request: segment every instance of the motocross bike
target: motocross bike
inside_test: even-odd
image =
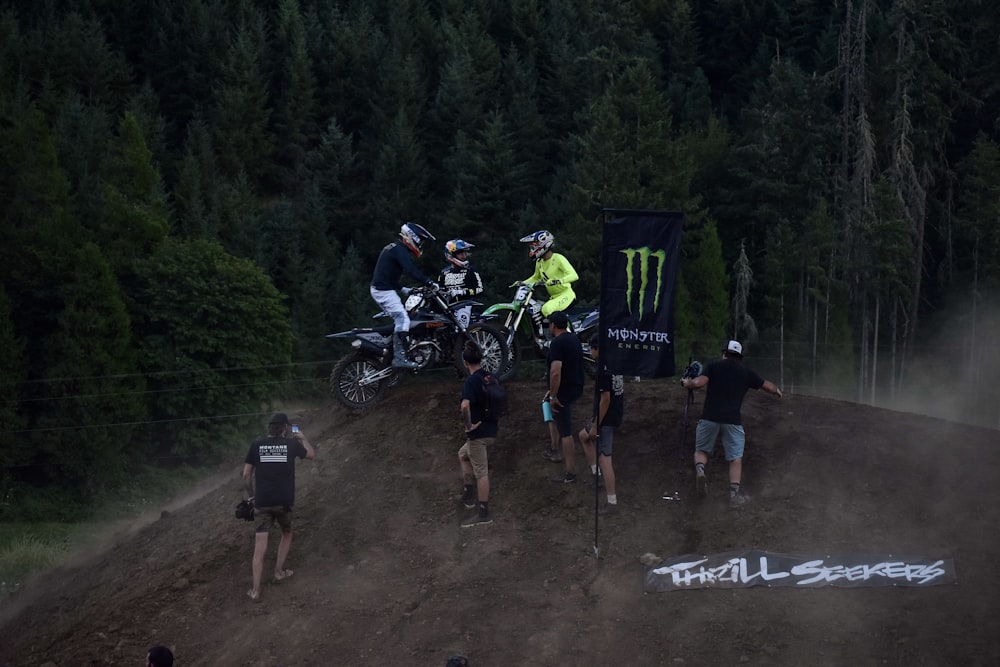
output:
[[[472,341],[479,346],[483,354],[482,367],[490,372],[497,372],[508,356],[504,334],[484,318],[470,324],[470,313],[476,302],[467,300],[449,304],[438,289],[423,287],[410,290],[405,304],[411,319],[407,342],[406,357],[418,365],[413,372],[454,365],[462,376],[468,374],[462,359],[462,350],[466,341]],[[352,350],[335,364],[330,377],[331,390],[341,404],[354,410],[372,406],[382,398],[387,388],[399,382],[401,368],[392,367],[394,325],[391,320],[382,326],[354,328],[350,330],[326,335],[331,339],[351,339]],[[378,313],[375,318],[389,318],[386,313]]]
[[[533,297],[535,287],[545,286],[545,282],[526,282],[518,281],[511,286],[517,288],[512,301],[492,305],[483,312],[482,318],[493,318],[504,332],[508,356],[498,376],[502,382],[515,374],[524,354],[530,353],[539,358],[546,358],[550,340],[546,337],[541,310],[541,301]],[[589,339],[599,328],[599,308],[571,307],[567,313],[569,317],[569,330],[577,334],[582,344],[586,371],[593,378],[596,373],[596,366],[589,354]]]

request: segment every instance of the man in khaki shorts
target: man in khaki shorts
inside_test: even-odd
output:
[[[498,421],[485,418],[483,412],[487,397],[484,383],[487,372],[481,368],[482,354],[477,346],[467,343],[463,350],[463,361],[470,373],[463,386],[460,409],[467,439],[460,449],[458,455],[464,485],[462,502],[467,509],[477,508],[477,515],[462,522],[461,526],[465,528],[493,523],[488,504],[490,488],[488,473],[488,463],[487,448],[494,443],[498,432]]]

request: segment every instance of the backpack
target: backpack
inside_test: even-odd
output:
[[[483,420],[491,421],[495,421],[508,414],[508,396],[506,390],[495,375],[489,374],[483,375],[483,386],[486,398],[483,408]]]

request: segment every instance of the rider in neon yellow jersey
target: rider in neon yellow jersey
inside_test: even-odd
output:
[[[576,271],[565,256],[553,251],[554,237],[548,230],[541,230],[520,239],[522,243],[529,243],[529,256],[537,261],[533,275],[521,282],[544,282],[550,298],[541,306],[541,315],[546,318],[552,313],[558,311],[566,311],[577,298],[571,284],[579,278]]]

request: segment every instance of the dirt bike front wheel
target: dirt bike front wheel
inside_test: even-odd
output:
[[[523,345],[519,338],[515,334],[512,338],[508,336],[506,340],[513,341],[508,346],[506,358],[498,375],[498,379],[503,382],[516,375],[523,353],[522,347]]]
[[[371,377],[382,372],[385,367],[375,359],[364,355],[354,353],[346,356],[338,361],[331,372],[330,381],[331,391],[341,404],[352,409],[365,409],[375,404],[381,399],[395,374],[385,379],[371,381]]]
[[[490,324],[484,323],[478,323],[470,326],[466,332],[467,336],[466,341],[470,338],[478,344],[482,352],[482,366],[487,372],[499,375],[509,356],[506,338],[503,332]],[[455,365],[463,376],[469,375],[462,360],[462,350],[464,346],[464,340],[460,344],[455,346]]]

